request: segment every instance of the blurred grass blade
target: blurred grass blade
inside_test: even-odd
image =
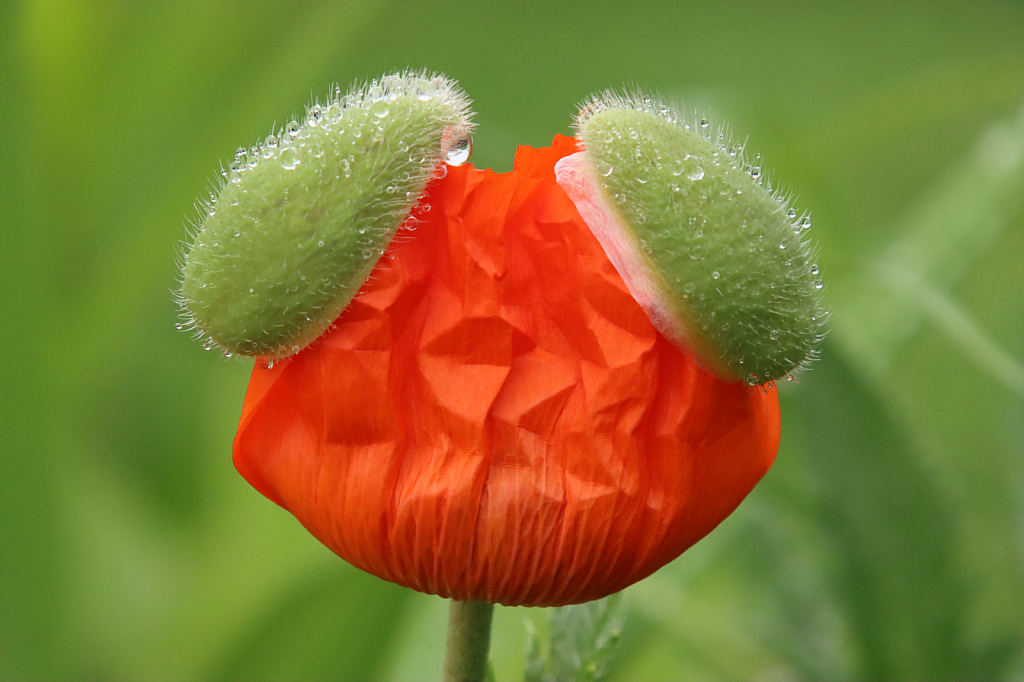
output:
[[[991,679],[994,669],[977,670],[968,643],[968,587],[957,569],[958,539],[951,512],[952,501],[924,465],[918,451],[880,401],[846,364],[833,357],[831,363],[822,363],[792,396],[793,408],[787,426],[802,433],[804,443],[788,456],[797,456],[814,478],[817,500],[813,514],[823,541],[832,538],[831,589],[851,638],[855,679]]]
[[[975,149],[952,170],[918,206],[897,232],[902,235],[880,254],[874,266],[862,270],[858,276],[834,282],[828,296],[835,309],[832,325],[839,337],[865,367],[877,377],[884,376],[894,352],[913,335],[928,312],[920,287],[907,289],[907,282],[926,282],[933,293],[944,292],[957,283],[984,252],[992,247],[1024,205],[1024,108],[1013,119],[995,125],[983,133]],[[962,342],[973,344],[970,354],[980,357],[985,368],[1005,365],[998,353],[990,353],[991,342],[977,343],[977,335],[962,333],[966,326],[950,324],[952,318],[934,305],[936,299],[930,293],[924,296],[933,303],[930,314],[940,313],[940,327]],[[902,273],[898,277],[879,277],[879,273]]]
[[[963,308],[959,306],[937,288],[922,281],[908,271],[891,267],[886,269],[879,267],[880,274],[891,286],[894,292],[899,292],[927,318],[952,339],[957,342],[964,352],[976,365],[1008,390],[1024,398],[1024,364],[999,347],[977,324]]]
[[[523,623],[526,633],[526,645],[524,678],[524,682],[544,682],[545,660],[542,654],[539,638],[536,627],[530,619],[524,618]]]
[[[290,592],[283,593],[277,606],[253,623],[249,632],[210,675],[211,680],[375,680],[387,663],[394,637],[412,593],[364,574],[338,565],[337,569]]]

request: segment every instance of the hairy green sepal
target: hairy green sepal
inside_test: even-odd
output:
[[[327,329],[355,295],[449,151],[466,145],[469,136],[468,99],[451,81],[430,75],[405,73],[382,78],[310,107],[302,123],[294,121],[254,148],[240,150],[216,196],[206,206],[202,226],[185,258],[180,300],[192,324],[209,343],[228,353],[279,358],[297,352]]]
[[[610,239],[626,256],[612,259],[629,284],[638,282],[645,307],[660,331],[693,355],[701,365],[721,378],[759,384],[787,376],[810,359],[821,336],[824,314],[819,301],[820,281],[809,242],[801,234],[811,223],[789,206],[788,200],[769,186],[759,165],[744,160],[741,146],[730,144],[723,132],[710,133],[706,119],[686,123],[676,111],[649,98],[606,95],[588,102],[578,119],[578,136],[585,148],[582,161],[610,212],[613,235],[598,235],[607,251]]]

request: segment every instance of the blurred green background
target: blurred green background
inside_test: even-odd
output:
[[[1019,2],[450,2],[137,1],[9,0],[0,5],[0,263],[3,369],[0,381],[0,678],[14,680],[431,679],[440,671],[446,603],[377,580],[333,557],[284,512],[253,491],[232,468],[229,451],[250,366],[214,357],[175,329],[175,258],[194,207],[238,146],[254,143],[329,88],[410,66],[440,70],[461,81],[477,105],[474,164],[508,171],[517,144],[543,145],[568,128],[576,103],[592,91],[635,83],[729,122],[812,214],[833,319],[821,362],[782,390],[784,438],[776,466],[735,515],[682,558],[626,592],[627,622],[612,679],[1023,679],[1024,657],[1024,6]],[[492,657],[499,680],[522,679],[525,617],[544,625],[541,610],[498,608]]]

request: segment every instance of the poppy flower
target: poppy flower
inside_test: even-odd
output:
[[[586,602],[619,591],[673,560],[731,513],[772,465],[779,442],[779,407],[774,387],[722,381],[707,373],[656,330],[555,178],[554,163],[578,150],[575,139],[557,135],[551,148],[518,150],[513,171],[501,174],[462,165],[435,179],[356,297],[327,332],[309,347],[267,369],[254,367],[233,449],[236,468],[258,491],[293,514],[313,535],[346,561],[379,577],[433,595],[511,605],[548,606]]]

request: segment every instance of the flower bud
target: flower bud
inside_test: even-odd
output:
[[[740,144],[730,142],[723,131],[713,132],[705,118],[688,123],[676,111],[645,96],[625,96],[609,93],[588,101],[577,118],[577,130],[585,151],[560,160],[555,173],[654,326],[680,349],[690,353],[703,368],[723,380],[761,384],[784,377],[812,358],[825,316],[819,301],[820,280],[810,244],[802,233],[811,224],[808,216],[799,214],[766,180],[758,158],[746,160]]]
[[[400,73],[356,87],[343,96],[338,88],[326,104],[312,104],[301,121],[293,121],[250,149],[240,149],[217,193],[206,205],[202,225],[184,259],[183,280],[179,298],[188,320],[208,342],[231,354],[252,355],[275,359],[296,353],[325,331],[352,299],[423,192],[426,184],[447,158],[461,163],[469,145],[469,100],[452,80],[421,73]]]

